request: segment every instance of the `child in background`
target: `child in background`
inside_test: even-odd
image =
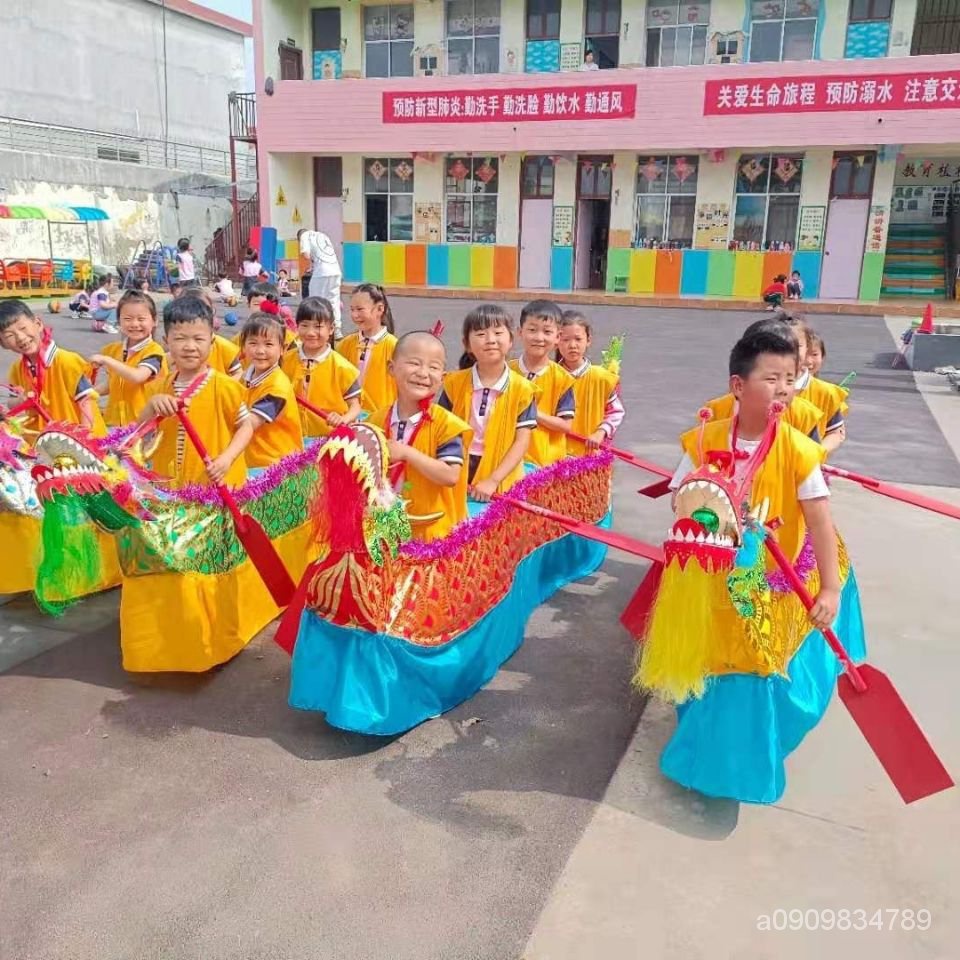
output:
[[[818,372],[822,366],[825,355],[824,341],[798,316],[790,316],[787,321],[794,329],[802,342],[801,353],[803,359],[796,383],[797,394],[811,403],[822,412],[819,427],[822,445],[829,455],[846,440],[845,419],[848,408],[846,400],[848,393],[846,389],[817,377],[813,370],[813,364]],[[812,349],[816,348],[816,358],[811,365]]]
[[[176,259],[178,266],[178,275],[179,283],[185,287],[197,286],[195,262],[189,238],[182,238],[178,241]]]
[[[311,438],[326,436],[334,427],[355,421],[361,414],[360,396],[362,391],[357,368],[335,350],[335,321],[332,305],[322,297],[308,297],[301,302],[296,315],[298,342],[294,348],[286,351],[281,361],[281,367],[291,381],[296,396],[302,397],[313,405],[329,414],[327,422],[300,406],[300,416],[304,437]]]
[[[394,333],[394,323],[388,300],[382,286],[365,282],[356,288],[351,299],[351,318],[359,329],[357,333],[348,335],[337,346],[337,351],[358,369],[363,390],[361,403],[364,410],[370,412],[388,407],[396,398],[396,386],[389,374],[388,365],[393,355],[397,339]]]
[[[803,292],[803,284],[800,272],[796,270],[793,270],[790,279],[787,283],[787,292],[789,300],[798,300],[802,298]]]
[[[215,290],[220,297],[221,301],[225,302],[236,295],[232,281],[225,272],[221,272],[215,285]]]
[[[563,314],[561,308],[552,301],[536,300],[524,307],[521,313],[519,335],[523,350],[522,358],[509,361],[511,369],[525,377],[534,388],[537,411],[538,429],[533,431],[525,461],[533,467],[543,467],[563,459],[567,453],[567,437],[575,416],[574,377],[551,359],[551,354],[556,351]]]
[[[773,281],[762,293],[763,302],[767,304],[767,310],[774,310],[781,307],[788,294],[786,283],[786,275],[779,274],[774,277]]]
[[[277,276],[277,286],[279,297],[291,297],[291,292],[289,286],[289,275],[287,269],[279,269]]]
[[[95,288],[90,297],[90,316],[92,320],[92,328],[94,332],[108,333],[115,334],[119,332],[116,326],[116,311],[117,301],[113,296],[114,284],[114,278],[112,274],[105,274],[97,278],[95,282]]]
[[[445,348],[440,340],[430,332],[416,331],[404,335],[398,340],[389,368],[396,383],[397,399],[395,403],[372,414],[368,422],[384,431],[387,437],[390,463],[402,465],[394,480],[395,489],[408,501],[407,512],[417,539],[429,541],[445,537],[455,525],[467,518],[467,475],[465,460],[471,437],[470,425],[433,401],[441,387],[446,363]]]
[[[84,289],[80,291],[72,301],[68,304],[72,318],[77,319],[85,318],[90,313],[90,297],[93,287],[88,284]]]
[[[245,452],[246,465],[252,470],[263,470],[288,455],[303,449],[303,435],[298,407],[291,382],[279,365],[283,350],[284,331],[281,325],[274,317],[261,313],[252,316],[244,326],[242,344],[243,355],[248,365],[242,381],[246,389],[246,404],[251,416],[253,436]]]
[[[463,343],[465,352],[461,359],[459,371],[447,375],[437,403],[470,425],[473,435],[469,448],[468,473],[469,492],[473,500],[486,503],[498,492],[507,492],[523,475],[523,461],[529,448],[531,434],[538,424],[534,389],[529,382],[509,368],[507,360],[513,341],[513,320],[502,307],[492,304],[481,304],[468,314],[463,325]]]
[[[108,386],[105,392],[108,398],[104,416],[106,423],[111,426],[124,426],[136,422],[148,399],[148,385],[158,377],[165,376],[167,372],[165,355],[161,346],[153,338],[157,320],[156,304],[148,294],[131,290],[121,295],[117,310],[122,340],[105,346],[103,352],[90,356],[91,363],[106,370]]]
[[[169,478],[174,488],[207,481],[239,487],[247,480],[243,454],[253,435],[253,426],[245,402],[244,387],[234,379],[211,367],[209,361],[214,338],[213,312],[206,300],[191,294],[166,305],[163,316],[164,331],[173,369],[157,392],[150,398],[139,417],[141,423],[158,416],[164,418],[160,424],[158,445],[152,460],[152,469]],[[211,456],[203,460],[190,442],[176,415],[181,403]]]
[[[10,368],[7,382],[26,393],[32,393],[43,410],[54,420],[85,426],[95,436],[105,436],[106,429],[97,401],[97,394],[87,375],[88,363],[81,355],[60,348],[53,340],[52,334],[21,299],[0,300],[0,346],[19,355],[19,359]],[[46,422],[39,411],[32,410],[24,412],[24,429],[40,432]]]
[[[567,436],[566,443],[568,455],[579,456],[612,439],[623,420],[625,412],[621,398],[619,377],[601,366],[590,364],[588,352],[592,343],[592,327],[583,315],[577,311],[569,310],[563,313],[560,328],[557,355],[563,369],[574,378],[575,415],[570,430],[588,439],[586,443]]]
[[[259,282],[247,293],[247,301],[251,314],[259,312],[266,313],[278,319],[285,329],[285,348],[289,348],[296,335],[296,324],[291,310],[287,306],[280,304],[278,289],[275,285],[267,282]],[[239,345],[242,335],[242,331],[234,339]]]
[[[258,253],[253,247],[248,247],[245,252],[244,260],[241,266],[242,288],[242,296],[247,297],[250,291],[258,281],[263,268],[258,258]]]

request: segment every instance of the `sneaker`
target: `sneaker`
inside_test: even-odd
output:
[[[119,328],[111,324],[104,324],[103,332],[109,333],[115,335],[119,334]]]

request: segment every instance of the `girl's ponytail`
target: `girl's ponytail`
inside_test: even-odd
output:
[[[458,369],[463,370],[468,369],[476,365],[476,359],[473,354],[466,350],[461,356],[459,360]]]

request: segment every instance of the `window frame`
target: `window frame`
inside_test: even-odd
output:
[[[663,36],[666,31],[670,31],[675,35],[680,29],[690,29],[688,56],[686,62],[669,64],[667,66],[689,66],[704,65],[707,60],[707,48],[713,0],[702,0],[696,5],[707,7],[706,20],[699,20],[695,23],[688,22],[680,23],[680,5],[689,5],[690,0],[668,0],[676,9],[675,21],[671,24],[651,25],[649,19],[645,20],[645,62],[647,67],[662,67]],[[694,35],[700,27],[703,31],[703,58],[695,63],[692,57],[694,46]],[[650,63],[651,37],[653,33],[657,34],[656,45],[656,63]],[[651,2],[660,6],[666,5],[665,0],[649,0],[646,11],[648,18],[651,11]],[[676,49],[676,40],[673,47]]]
[[[520,189],[521,200],[530,199],[553,199],[555,191],[556,165],[552,157],[548,155],[529,155],[524,157],[523,163],[521,164]],[[527,169],[536,165],[536,191],[531,193],[527,191]],[[543,172],[544,165],[549,165],[552,171],[551,182],[549,193],[544,192],[542,188]]]
[[[444,243],[460,244],[495,245],[497,241],[497,222],[499,215],[499,182],[501,171],[500,158],[493,156],[470,156],[464,153],[456,153],[444,155],[443,224]],[[488,161],[495,165],[496,173],[490,180],[483,184],[482,189],[458,190],[451,190],[449,182],[452,179],[449,174],[450,167],[458,160],[469,166],[469,175],[463,178],[464,183],[468,180],[474,184],[476,180],[475,173],[478,168]],[[448,210],[451,202],[467,202],[470,213],[469,239],[451,239],[449,235],[449,217]],[[477,199],[492,199],[494,203],[494,227],[492,239],[476,239],[476,228],[474,212]],[[491,183],[495,184],[493,189],[488,189]]]
[[[363,156],[363,194],[364,198],[363,217],[363,233],[365,242],[388,242],[392,243],[413,241],[413,204],[415,177],[416,173],[414,159],[410,156]],[[371,240],[368,234],[369,226],[368,219],[368,199],[371,197],[385,198],[387,205],[387,237],[381,241]],[[409,236],[393,237],[393,202],[394,197],[410,197],[410,223]],[[368,167],[375,162],[379,162],[386,166],[386,190],[369,190],[367,184]],[[408,181],[410,189],[398,190],[393,188],[394,168],[403,162],[408,164],[414,169]]]
[[[762,197],[764,201],[764,214],[758,251],[765,251],[773,249],[769,235],[771,199],[776,197],[778,205],[783,197],[795,199],[795,218],[793,237],[788,240],[777,240],[772,243],[789,243],[791,252],[796,250],[802,188],[803,170],[805,163],[805,153],[783,152],[759,152],[743,153],[738,156],[735,172],[733,213],[731,223],[731,239],[734,245],[757,242],[750,240],[739,240],[736,235],[738,210],[740,197],[755,198]],[[764,158],[768,161],[765,173],[766,185],[764,190],[739,191],[741,168],[751,158]],[[774,174],[774,158],[791,160],[799,163],[799,178],[796,190],[771,190]]]
[[[457,35],[451,36],[450,29],[449,4],[458,0],[444,0],[444,48],[446,60],[446,76],[486,76],[500,73],[501,63],[501,47],[503,31],[503,0],[496,0],[498,13],[497,33],[477,33],[476,14],[477,3],[482,0],[469,0],[472,7],[472,20],[471,31],[469,35]],[[470,73],[452,73],[450,69],[450,41],[461,42],[470,39]],[[496,38],[497,44],[497,58],[495,69],[478,74],[476,69],[477,61],[477,40],[487,40]]]
[[[415,29],[415,2],[400,4],[390,4],[382,3],[363,6],[363,77],[386,79],[396,77],[415,77],[414,51],[415,43],[413,30]],[[368,13],[373,10],[387,10],[387,39],[367,39],[366,34]],[[388,71],[386,75],[368,73],[368,50],[370,46],[385,46],[387,50],[387,61]],[[410,9],[410,37],[402,38],[393,38],[393,17],[400,8]],[[394,45],[409,46],[410,73],[398,74],[393,73]]]
[[[562,0],[526,0],[525,11],[525,23],[526,41],[537,41],[560,40],[560,24],[562,12]],[[555,33],[548,32],[547,22],[553,11],[540,12],[532,13],[530,7],[535,3],[544,6],[548,4],[554,4],[556,8],[556,16],[557,28]],[[540,22],[539,32],[535,33],[530,31],[531,18],[538,18]]]
[[[825,0],[817,0],[817,11],[815,15],[802,17],[794,16],[787,16],[787,5],[791,0],[783,0],[783,9],[780,17],[758,18],[753,16],[753,0],[748,0],[750,17],[750,37],[746,63],[768,63],[801,62],[793,59],[788,61],[783,58],[787,22],[796,23],[812,21],[814,26],[809,57],[800,59],[813,59],[816,52],[820,23],[820,16]],[[776,60],[754,60],[753,53],[753,44],[754,28],[756,24],[771,24],[780,23],[780,32],[779,55]]]
[[[622,0],[585,0],[583,11],[583,24],[584,56],[588,50],[594,53],[595,62],[600,69],[611,69],[619,67],[620,53],[619,42],[623,26],[623,17]],[[614,39],[616,43],[616,63],[611,67],[604,67],[600,62],[600,54],[603,52],[594,40]],[[591,2],[602,4],[602,11],[601,16],[604,28],[600,31],[590,31],[588,27],[590,15],[590,6]],[[614,4],[617,9],[617,27],[615,31],[606,29],[609,10]]]
[[[829,191],[829,199],[871,199],[877,166],[877,151],[864,150],[862,151],[835,151],[833,155],[833,168],[831,172]],[[855,162],[858,156],[864,156],[864,166],[868,165],[865,159],[869,158],[871,168],[869,182],[864,192],[837,192],[837,185],[839,177],[840,162],[847,160]],[[853,177],[850,181],[851,189],[853,185]]]
[[[854,16],[854,7],[858,0],[849,0],[848,11],[848,24],[856,23],[877,22],[888,22],[892,21],[892,16],[894,0],[867,0],[868,5],[868,13],[864,16]],[[876,6],[881,3],[886,3],[887,7],[887,12],[885,16],[876,14],[875,11]]]
[[[654,240],[660,248],[670,244],[670,249],[692,249],[695,237],[697,189],[700,169],[700,157],[695,153],[677,153],[675,154],[643,154],[638,156],[637,174],[635,179],[634,216],[631,244],[634,248],[642,248],[639,234],[641,225],[640,209],[643,197],[665,198],[663,219],[660,239],[644,238]],[[691,229],[689,241],[676,241],[666,236],[671,220],[671,210],[674,200],[679,198],[692,203]],[[693,159],[696,170],[691,191],[670,189],[670,175],[675,163],[682,158],[686,160]],[[663,191],[641,190],[641,181],[651,183],[641,173],[645,163],[650,161],[663,162],[664,168]]]

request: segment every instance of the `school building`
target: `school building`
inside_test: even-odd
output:
[[[281,254],[296,268],[296,231],[315,225],[341,246],[345,280],[411,285],[560,291],[598,289],[630,293],[754,299],[775,274],[800,271],[807,298],[875,301],[882,297],[953,298],[960,250],[960,3],[955,0],[438,0],[370,5],[351,0],[254,0],[254,28],[261,219],[278,230]]]

